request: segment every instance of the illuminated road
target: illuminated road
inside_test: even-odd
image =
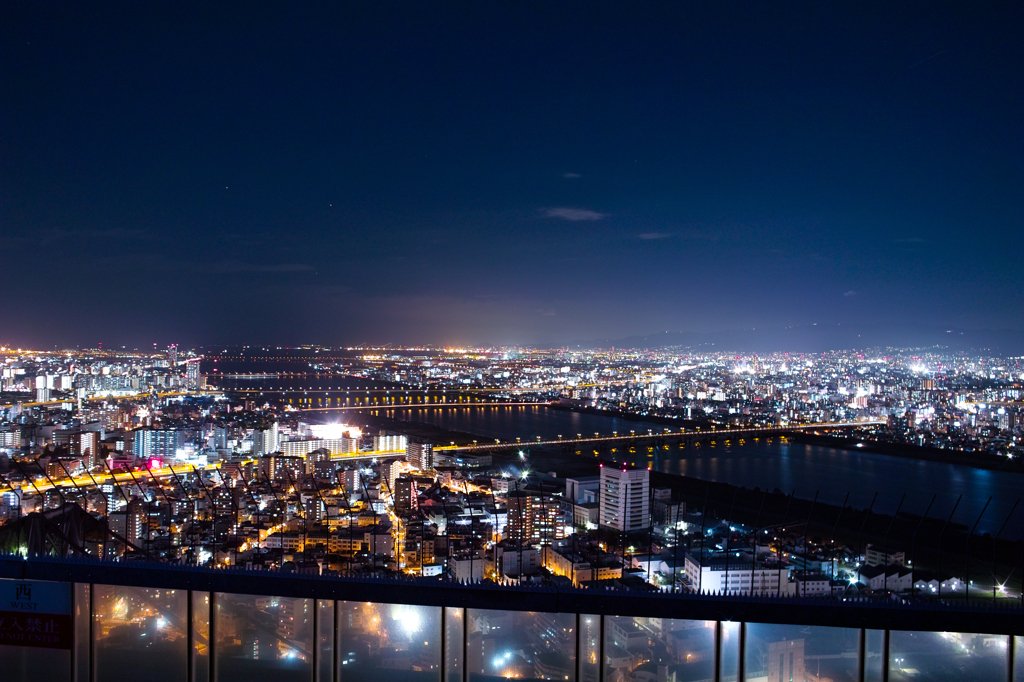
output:
[[[91,477],[84,475],[54,480],[52,484],[41,475],[33,482],[25,481],[20,488],[27,493],[44,492],[53,488],[73,489],[77,486],[86,489],[95,487],[93,480],[96,484],[113,483],[120,485],[130,485],[136,482],[152,484],[152,479],[172,481],[175,475],[180,476],[194,474],[193,469],[200,472],[209,473],[220,469],[221,463],[197,466],[187,465],[178,465],[170,467],[148,470],[135,468],[131,473],[116,471],[113,480],[109,473],[94,473]],[[405,457],[405,451],[374,451],[332,455],[332,461],[353,461],[391,457]],[[11,490],[6,486],[0,486],[0,493]],[[238,464],[245,464],[256,460],[246,460]]]
[[[867,420],[869,421],[826,423],[770,427],[746,427],[729,429],[664,431],[624,435],[564,438],[553,440],[540,440],[521,442],[502,442],[496,439],[494,444],[453,446],[437,446],[435,450],[476,451],[513,450],[528,445],[532,447],[541,446],[560,446],[614,443],[659,438],[685,439],[690,438],[715,438],[731,436],[748,435],[755,436],[781,434],[796,431],[819,430],[869,426],[886,424],[886,420]]]
[[[193,473],[193,466],[189,465],[173,466],[173,474],[171,467],[150,470],[138,469],[130,473],[117,471],[113,477],[108,473],[94,473],[91,478],[87,475],[79,476],[57,480],[52,484],[41,475],[33,482],[25,481],[21,488],[26,492],[44,492],[55,487],[72,489],[78,486],[84,488],[94,487],[93,480],[98,484],[111,483],[119,485],[131,485],[134,481],[152,483],[151,474],[158,479],[171,479],[175,475],[188,475]],[[211,464],[194,468],[199,471],[209,472],[219,468],[219,464]],[[10,489],[5,486],[0,491],[6,491]]]
[[[140,400],[148,398],[152,395],[148,392],[141,392],[136,394],[111,396],[95,396],[84,399],[83,402],[95,402],[129,400]],[[161,398],[172,397],[177,397],[191,395],[211,395],[223,393],[218,389],[210,389],[202,391],[182,391],[158,393],[157,397]],[[53,406],[64,404],[74,404],[77,399],[63,399],[40,402],[28,402],[22,403],[23,407]]]

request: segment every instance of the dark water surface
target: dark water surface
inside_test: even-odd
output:
[[[720,438],[716,446],[680,448],[677,444],[660,448],[635,447],[635,454],[622,447],[615,456],[631,462],[649,461],[655,470],[743,486],[796,491],[796,496],[811,499],[817,490],[821,501],[841,505],[847,492],[851,493],[849,505],[866,509],[876,491],[875,511],[892,514],[905,492],[904,511],[923,513],[934,493],[937,497],[929,516],[946,519],[960,494],[965,495],[952,520],[971,526],[976,521],[989,496],[993,498],[978,527],[978,532],[997,532],[1016,501],[1024,492],[1024,474],[975,469],[967,466],[919,460],[772,439],[748,440],[742,445],[734,437],[727,446]],[[595,434],[663,432],[665,425],[546,408],[542,406],[504,406],[457,409],[387,409],[374,412],[393,418],[419,421],[504,441],[521,438],[525,446],[537,436],[547,439]],[[1004,537],[1017,538],[1024,529],[1024,504],[1020,505],[1004,531]]]

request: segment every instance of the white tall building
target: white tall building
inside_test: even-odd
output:
[[[599,521],[600,526],[626,532],[640,531],[648,529],[650,524],[649,470],[625,467],[602,466],[600,476],[599,502],[600,506]]]
[[[373,450],[376,452],[395,452],[406,451],[408,445],[408,441],[406,435],[379,435],[373,437]]]
[[[278,422],[274,422],[269,428],[262,430],[256,430],[253,434],[253,445],[252,452],[257,455],[273,453],[277,451],[280,443]]]
[[[358,453],[358,440],[346,437],[338,438],[308,438],[297,440],[287,440],[278,442],[278,448],[284,455],[304,457],[315,450],[323,448],[329,451],[331,455],[338,455]]]

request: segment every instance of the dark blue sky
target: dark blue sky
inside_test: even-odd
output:
[[[432,3],[5,3],[0,8],[0,255],[0,343],[62,345],[241,342],[556,343],[665,331],[701,332],[820,323],[1024,329],[1024,12],[1020,3],[628,3],[606,4]]]

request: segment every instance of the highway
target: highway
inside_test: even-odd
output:
[[[83,402],[98,402],[107,401],[114,402],[124,400],[139,400],[148,398],[151,394],[148,392],[138,392],[140,393],[129,395],[107,396],[95,396],[84,399]],[[194,395],[220,394],[222,391],[215,389],[210,390],[198,391],[182,391],[158,393],[156,396],[161,398]],[[73,404],[77,401],[74,398],[39,402],[28,402],[22,403],[22,407],[54,406],[69,403]]]
[[[209,473],[219,469],[222,463],[217,463],[197,466],[187,465],[178,465],[149,470],[135,469],[130,473],[115,470],[113,480],[110,473],[93,473],[91,477],[86,475],[54,480],[52,484],[41,475],[33,482],[25,481],[20,488],[27,493],[44,492],[53,488],[73,489],[77,486],[85,489],[94,488],[93,480],[96,484],[113,483],[120,485],[132,485],[135,481],[153,483],[150,474],[159,480],[171,480],[176,476],[192,475],[194,469],[201,472]],[[389,457],[405,457],[405,451],[372,451],[347,454],[332,455],[332,461],[356,461]],[[7,486],[0,486],[0,493],[12,490]],[[215,484],[220,484],[219,477],[213,480]],[[252,462],[256,460],[245,460],[241,464]]]

